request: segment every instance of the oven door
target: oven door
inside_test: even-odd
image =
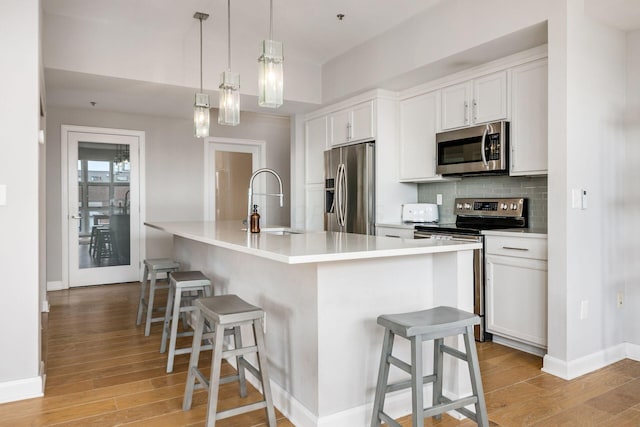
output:
[[[436,134],[437,160],[436,173],[445,175],[452,174],[472,174],[491,173],[495,174],[508,172],[508,122],[495,122],[479,126]]]
[[[480,324],[475,326],[474,333],[476,341],[484,342],[491,339],[490,335],[485,332],[485,296],[484,273],[484,235],[469,235],[444,232],[416,230],[414,233],[414,239],[424,239],[422,238],[453,240],[467,242],[478,242],[483,244],[482,249],[474,250],[473,258],[474,286],[474,313],[480,317]]]

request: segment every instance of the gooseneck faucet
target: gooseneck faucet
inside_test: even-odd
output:
[[[279,197],[280,201],[280,207],[283,207],[283,203],[284,197],[282,180],[278,173],[274,170],[269,168],[262,168],[255,171],[251,176],[249,183],[248,194],[247,217],[247,231],[249,231],[250,217],[252,212],[253,202],[253,196],[256,195],[275,196]],[[254,180],[260,173],[270,173],[275,176],[278,181],[279,187],[279,193],[274,194],[270,193],[253,193],[253,186]]]

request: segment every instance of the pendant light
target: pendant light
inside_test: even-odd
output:
[[[259,105],[263,107],[276,108],[280,107],[283,103],[283,55],[282,42],[273,40],[273,0],[270,0],[270,13],[269,36],[269,40],[263,40],[261,44],[261,54],[258,59],[259,67]]]
[[[240,120],[240,96],[239,92],[240,82],[239,74],[231,71],[231,41],[230,0],[228,0],[228,68],[221,75],[221,80],[219,96],[219,106],[218,123],[222,125],[229,125],[234,126],[239,124]]]
[[[202,67],[202,21],[207,19],[209,15],[205,13],[197,12],[192,16],[200,21],[200,92],[195,94],[194,113],[194,135],[198,138],[209,137],[210,119],[210,108],[209,95],[203,92]]]

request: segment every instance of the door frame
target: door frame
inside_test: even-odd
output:
[[[235,146],[244,148],[235,152],[246,152],[247,146],[256,149],[257,158],[253,160],[254,170],[266,167],[266,141],[262,140],[255,140],[231,138],[213,137],[205,138],[204,151],[204,221],[215,221],[215,214],[216,210],[215,203],[215,188],[216,184],[215,169],[215,156],[216,148],[223,146],[231,148],[229,151],[234,152],[233,148]],[[263,188],[260,192],[264,192]]]
[[[62,289],[69,289],[69,206],[68,202],[69,192],[69,167],[68,162],[69,134],[75,132],[114,135],[130,136],[138,138],[139,179],[139,222],[138,227],[139,231],[140,253],[139,260],[137,268],[138,272],[138,276],[141,276],[141,270],[142,260],[145,259],[146,247],[146,234],[144,226],[144,219],[146,215],[146,206],[144,202],[146,200],[145,183],[145,131],[110,128],[70,125],[62,124],[61,129],[61,224],[62,249],[61,253],[62,273]]]

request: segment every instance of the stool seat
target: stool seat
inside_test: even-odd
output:
[[[426,310],[397,314],[382,315],[378,317],[378,324],[392,330],[396,334],[406,338],[417,335],[436,335],[446,331],[446,336],[451,335],[451,330],[458,328],[465,328],[470,325],[475,325],[480,323],[479,316],[452,307],[444,306],[440,306],[435,308]]]
[[[263,328],[264,311],[260,308],[252,305],[235,295],[222,295],[202,298],[195,301],[196,313],[196,324],[183,403],[183,410],[190,410],[194,389],[205,388],[208,392],[206,427],[215,427],[216,421],[248,412],[265,408],[268,427],[277,427],[269,379]],[[221,411],[217,410],[219,385],[238,380],[240,387],[240,397],[247,397],[246,376],[245,370],[251,372],[262,384],[264,400]],[[214,341],[210,380],[198,369],[198,361],[206,321],[212,326]],[[221,360],[228,357],[236,357],[237,374],[221,378]],[[243,345],[241,325],[251,325],[256,345]],[[234,348],[226,351],[223,340],[226,334],[234,337]],[[245,354],[257,353],[257,368],[245,359]]]
[[[162,284],[157,284],[157,275],[163,273],[167,273],[178,271],[180,267],[179,262],[165,258],[157,258],[153,259],[144,259],[144,267],[143,276],[141,280],[141,289],[138,309],[137,320],[136,324],[140,326],[145,309],[146,311],[145,336],[149,336],[152,322],[157,322],[164,321],[164,315],[160,317],[153,317],[153,313],[165,310],[164,307],[154,307],[155,293],[156,289],[165,289],[169,288],[168,277],[166,282]],[[150,277],[148,297],[146,289]]]
[[[171,272],[171,279],[175,282],[175,286],[180,287],[191,287],[206,286],[210,285],[210,281],[202,272],[198,271],[180,271],[176,272]]]
[[[479,316],[451,307],[441,306],[431,309],[406,313],[382,315],[377,318],[378,324],[385,327],[385,331],[371,422],[371,427],[380,427],[382,422],[392,427],[400,427],[400,424],[384,411],[385,398],[388,393],[410,388],[412,403],[412,427],[423,427],[425,417],[441,418],[441,414],[450,411],[455,411],[475,421],[481,427],[488,427],[489,425],[473,331],[473,326],[480,323]],[[472,395],[452,400],[443,394],[444,372],[443,360],[445,355],[451,356],[467,363],[472,391]],[[396,335],[409,340],[411,344],[411,363],[403,361],[393,355],[393,348]],[[423,376],[423,341],[433,340],[433,374]],[[407,373],[412,378],[389,385],[389,372],[392,365]],[[444,338],[463,335],[465,352],[444,344]],[[432,384],[432,406],[424,409],[423,398],[423,388],[425,384]],[[465,407],[470,405],[475,406],[475,413]]]
[[[195,304],[201,311],[205,317],[223,325],[251,320],[261,318],[264,312],[261,308],[252,305],[235,295],[221,295],[211,298],[203,298],[196,300]]]
[[[165,258],[160,258],[156,259],[148,259],[144,260],[144,264],[151,269],[156,270],[160,270],[177,269],[181,266],[179,263],[173,260]]]

